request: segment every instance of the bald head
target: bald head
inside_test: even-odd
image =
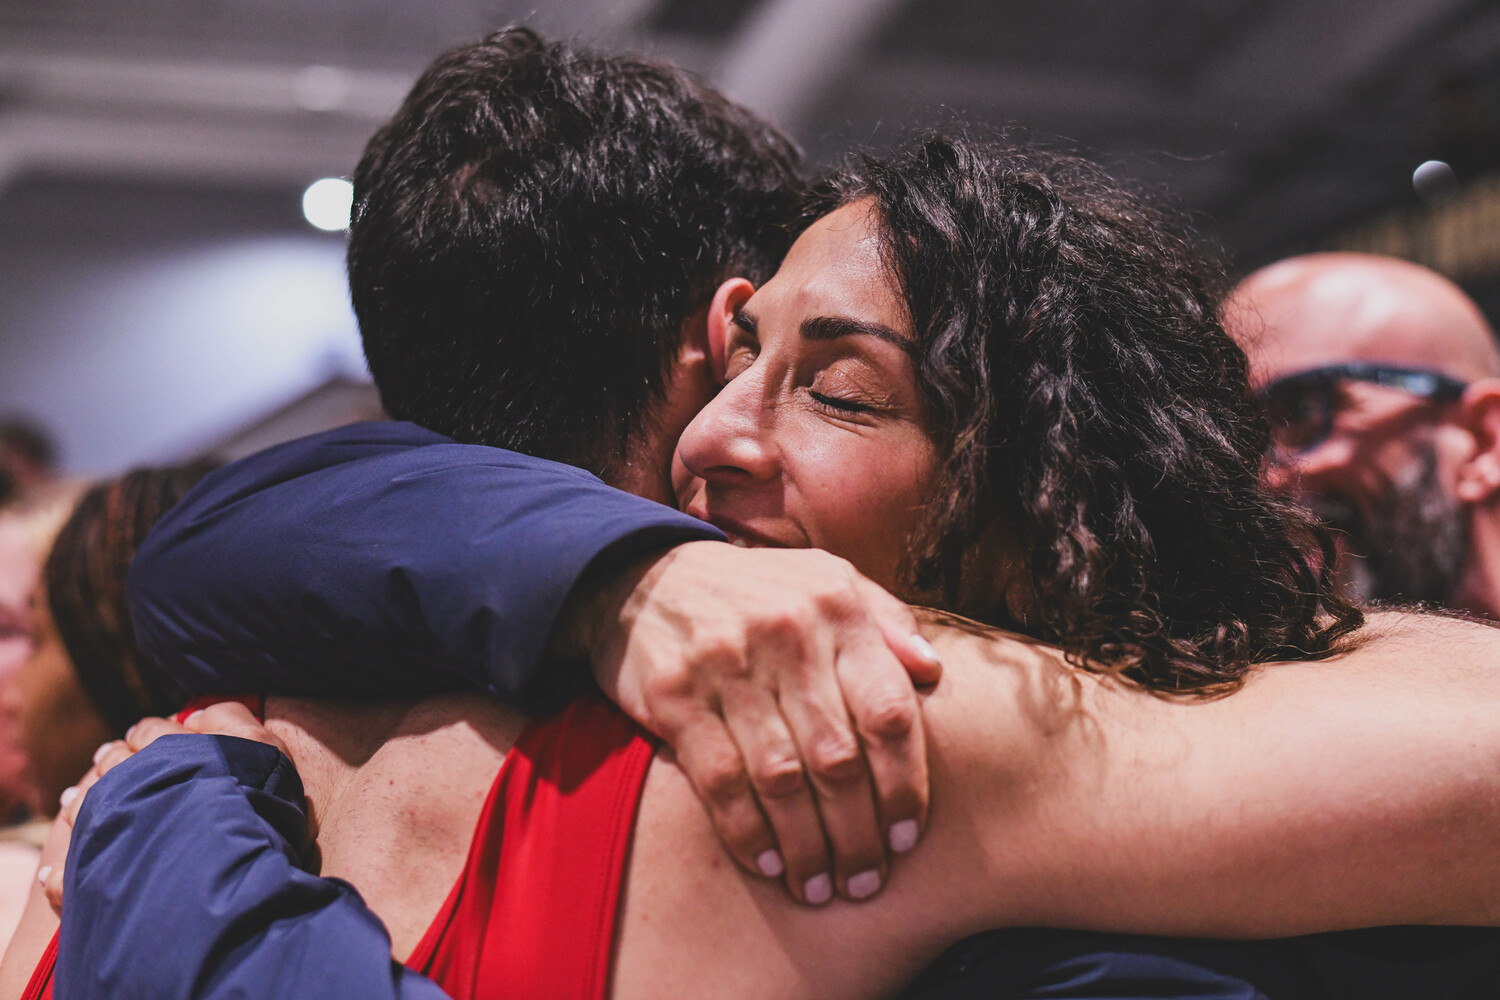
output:
[[[1500,374],[1500,357],[1491,328],[1477,307],[1453,282],[1429,270],[1394,258],[1352,253],[1324,253],[1291,258],[1255,271],[1234,290],[1225,307],[1225,324],[1250,356],[1256,382],[1323,365],[1357,361],[1434,370],[1465,382]]]

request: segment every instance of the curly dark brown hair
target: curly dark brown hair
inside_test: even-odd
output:
[[[1013,142],[941,132],[919,136],[888,157],[857,156],[815,189],[803,217],[809,221],[851,201],[870,200],[881,221],[883,252],[921,345],[918,375],[943,455],[932,502],[912,543],[909,573],[916,588],[941,592],[947,604],[990,623],[1008,624],[1060,645],[1080,666],[1111,671],[1158,692],[1211,694],[1233,690],[1256,661],[1325,656],[1362,623],[1362,612],[1338,595],[1330,537],[1309,515],[1263,487],[1260,475],[1269,432],[1247,382],[1247,358],[1218,322],[1224,275],[1179,222],[1083,159]],[[996,594],[994,552],[1014,564],[1008,593]]]

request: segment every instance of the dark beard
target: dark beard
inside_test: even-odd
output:
[[[1428,442],[1416,447],[1413,457],[1419,464],[1418,476],[1406,484],[1393,485],[1366,512],[1335,498],[1307,496],[1309,507],[1334,530],[1342,533],[1340,572],[1357,596],[1369,601],[1416,602],[1449,605],[1455,593],[1467,560],[1469,536],[1463,505],[1446,493],[1438,479],[1436,449]]]

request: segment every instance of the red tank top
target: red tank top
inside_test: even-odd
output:
[[[455,1000],[601,1000],[607,992],[617,910],[637,808],[654,747],[648,735],[612,706],[592,698],[577,700],[555,715],[527,726],[503,762],[478,821],[464,869],[432,924],[405,964],[432,979]],[[55,934],[25,992],[22,1000],[51,1000],[57,941]],[[179,721],[192,711],[221,699],[197,699],[178,716]],[[263,716],[261,698],[239,699]]]

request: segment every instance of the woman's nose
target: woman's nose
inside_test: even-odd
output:
[[[757,379],[748,372],[729,383],[704,407],[683,432],[679,442],[679,457],[689,471],[710,483],[751,483],[768,481],[776,476],[780,465],[772,424],[773,412]]]

